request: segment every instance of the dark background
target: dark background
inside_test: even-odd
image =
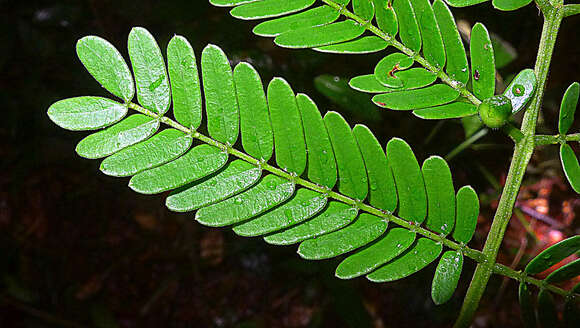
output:
[[[344,109],[325,98],[314,86],[313,78],[322,73],[350,77],[371,72],[381,55],[343,56],[321,54],[308,50],[288,50],[273,46],[272,40],[251,35],[252,23],[231,18],[226,9],[211,7],[206,0],[146,1],[0,1],[0,307],[0,327],[448,327],[455,319],[474,267],[468,260],[455,297],[444,306],[435,306],[429,297],[434,265],[400,282],[376,285],[363,279],[341,281],[333,277],[338,260],[310,263],[298,258],[295,247],[273,247],[258,239],[240,238],[227,229],[207,229],[192,221],[192,214],[173,214],[163,206],[164,196],[142,196],[126,188],[127,180],[108,177],[98,171],[99,162],[80,159],[74,152],[75,144],[86,134],[64,131],[49,121],[45,111],[56,100],[79,95],[107,95],[75,58],[75,40],[93,33],[109,40],[126,56],[126,38],[132,26],[144,26],[155,36],[163,50],[174,33],[187,36],[198,55],[208,42],[221,46],[233,62],[251,61],[266,81],[277,75],[286,78],[297,92],[306,92],[323,108],[343,112],[351,124],[366,123],[384,143],[392,136],[403,136],[416,151],[420,161],[432,154],[446,154],[465,138],[459,122],[424,122],[407,113],[388,112],[366,104]],[[536,210],[540,205],[549,207],[547,215],[561,224],[557,227],[527,215],[540,242],[525,244],[528,239],[517,220],[512,220],[498,261],[519,268],[554,236],[578,234],[579,201],[563,179],[555,147],[546,147],[535,153],[518,202]],[[473,184],[483,201],[480,222],[472,247],[481,248],[497,201],[497,190],[483,172],[487,171],[501,184],[507,172],[512,143],[499,132],[493,132],[480,142],[484,146],[464,151],[450,162],[456,185]],[[506,76],[533,66],[542,22],[534,5],[512,13],[495,12],[488,3],[467,9],[454,10],[455,16],[471,24],[480,21],[515,47],[519,57],[499,73]],[[580,76],[580,16],[564,21],[556,48],[539,129],[543,133],[555,133],[558,105],[565,87]],[[476,323],[480,327],[520,326],[514,282],[501,287],[501,279],[494,277],[482,302]],[[425,141],[434,128],[438,129],[430,140]],[[524,260],[513,262],[519,252]]]

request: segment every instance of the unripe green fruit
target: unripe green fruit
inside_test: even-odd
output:
[[[481,119],[483,123],[487,126],[491,128],[499,128],[505,124],[512,113],[512,104],[510,99],[505,96],[501,95],[497,95],[486,99],[479,105],[478,110]]]

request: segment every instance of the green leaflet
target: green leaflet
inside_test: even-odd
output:
[[[400,91],[390,93],[380,94],[373,97],[373,102],[379,106],[382,107],[394,110],[412,110],[435,106],[447,104],[455,100],[459,97],[459,91],[456,90],[444,84],[438,84],[420,89]]]
[[[233,17],[246,20],[252,20],[275,17],[296,12],[309,7],[316,1],[314,0],[294,0],[290,1],[284,0],[263,0],[241,5],[231,10],[230,13]]]
[[[286,32],[302,28],[324,25],[334,22],[340,15],[338,11],[331,7],[327,6],[321,6],[299,13],[263,22],[255,26],[253,30],[253,33],[260,36],[270,37],[274,37]]]
[[[548,283],[557,283],[565,281],[571,279],[580,275],[580,259],[577,259],[572,262],[565,265],[559,268],[550,274],[545,280]]]
[[[365,28],[352,20],[347,20],[339,22],[333,23],[326,25],[302,28],[286,32],[281,34],[275,38],[274,42],[281,47],[294,48],[313,48],[352,40],[358,37],[364,33]]]
[[[163,57],[157,43],[153,37],[146,29],[140,27],[136,27],[131,30],[128,39],[128,50],[135,78],[138,99],[141,106],[161,115],[165,114],[169,108],[171,100],[170,97],[171,91]]]
[[[192,143],[192,137],[176,129],[166,129],[152,137],[133,146],[122,150],[114,154],[107,158],[101,163],[100,170],[105,174],[119,177],[130,176],[142,171],[149,169],[168,162],[180,156],[188,150]]]
[[[274,134],[274,138],[276,155],[276,162],[278,166],[297,175],[301,175],[304,171],[306,167],[306,148],[302,124],[294,93],[288,83],[284,80],[280,78],[274,78],[270,83],[268,87],[267,94],[271,121]]]
[[[536,85],[536,79],[534,71],[531,69],[525,69],[520,72],[512,81],[506,89],[503,94],[505,96],[510,99],[512,106],[512,113],[514,114],[523,109],[531,98],[535,91]]]
[[[414,244],[398,257],[366,276],[370,281],[377,282],[385,282],[394,281],[408,276],[419,271],[437,259],[442,251],[442,245],[426,238],[419,238]]]
[[[531,0],[493,0],[492,3],[494,8],[505,11],[510,11],[518,9],[523,7],[527,5],[533,1]]]
[[[472,30],[470,45],[470,52],[472,67],[472,83],[474,95],[481,100],[483,100],[493,96],[495,91],[495,65],[493,47],[487,29],[480,23],[476,23]]]
[[[418,117],[424,119],[448,119],[459,118],[473,115],[477,114],[477,108],[474,104],[458,101],[447,104],[413,111],[413,114]]]
[[[262,82],[258,73],[252,66],[246,63],[239,63],[234,70],[234,79],[240,114],[240,123],[242,142],[243,148],[247,153],[255,158],[266,161],[270,159],[273,153],[273,135],[266,98],[264,91]]]
[[[354,13],[366,21],[370,21],[373,18],[374,14],[374,4],[372,0],[352,0],[352,4]]]
[[[377,80],[374,74],[363,75],[352,78],[349,82],[350,87],[358,91],[370,93],[376,93],[391,92],[399,89],[390,88],[384,85]]]
[[[225,7],[234,6],[242,4],[247,3],[258,1],[259,0],[209,0],[210,3],[215,6],[221,7]]]
[[[480,3],[488,1],[489,0],[445,0],[448,4],[454,7],[463,7],[475,5]]]
[[[303,259],[318,260],[330,258],[346,253],[363,246],[371,242],[376,239],[386,231],[387,226],[387,222],[380,218],[366,213],[360,214],[357,220],[350,225],[340,230],[312,239],[307,240],[301,243],[298,249],[298,253]]]
[[[421,48],[421,35],[415,12],[411,4],[410,0],[393,0],[392,6],[397,15],[399,26],[399,36],[403,44],[415,52],[419,52]]]
[[[85,158],[94,159],[105,157],[110,155],[122,149],[147,139],[157,131],[160,125],[159,121],[141,114],[134,114],[114,125],[102,131],[89,135],[79,142],[75,150],[81,156]]]
[[[542,328],[543,327],[559,327],[559,322],[557,314],[553,297],[550,293],[544,289],[541,289],[538,295],[538,320]]]
[[[328,132],[334,152],[338,170],[339,181],[338,188],[341,193],[359,200],[365,200],[368,190],[368,181],[366,176],[364,162],[361,153],[348,124],[341,115],[336,112],[328,112],[323,119]]]
[[[574,253],[580,250],[580,235],[576,235],[551,246],[539,254],[529,262],[525,269],[525,273],[533,275],[542,272]]]
[[[134,95],[134,84],[132,74],[122,56],[116,48],[106,40],[96,36],[87,36],[78,41],[76,47],[77,55],[85,67],[94,78],[108,91],[127,102],[131,101]]]
[[[398,31],[398,20],[395,12],[393,8],[388,1],[382,0],[373,0],[375,9],[375,17],[378,27],[383,31],[389,35],[394,37]]]
[[[236,160],[227,164],[225,168],[215,175],[198,184],[172,192],[166,200],[166,205],[170,210],[178,212],[185,212],[192,211],[207,205],[223,200],[245,190],[256,183],[261,175],[261,169],[247,162],[240,160]]]
[[[321,47],[316,48],[312,49],[314,50],[327,53],[350,54],[364,54],[377,52],[386,49],[388,45],[386,41],[376,36],[365,36],[355,40]]]
[[[518,294],[521,314],[522,320],[525,327],[537,327],[536,318],[532,301],[531,294],[526,283],[522,282],[519,285]]]
[[[203,144],[192,149],[184,155],[173,161],[149,170],[139,173],[132,177],[129,183],[129,187],[137,192],[147,194],[153,194],[168,191],[205,177],[218,170],[226,164],[229,155],[220,149],[206,144]]]
[[[423,54],[426,60],[439,68],[443,68],[445,64],[446,58],[441,32],[436,22],[434,13],[429,0],[410,0],[416,16],[419,26],[421,35],[423,36]]]
[[[573,123],[575,115],[576,107],[577,107],[580,94],[580,84],[577,82],[573,82],[567,89],[565,93],[561,102],[559,116],[559,120],[558,129],[560,134],[566,134],[569,130]]]
[[[393,74],[400,70],[406,69],[412,66],[414,62],[412,58],[400,52],[396,52],[385,57],[375,66],[374,73],[375,77],[379,82],[388,87],[394,88],[398,88],[403,87],[403,81]]]
[[[570,145],[566,144],[562,144],[560,147],[560,156],[563,169],[568,181],[572,187],[575,192],[580,193],[580,164],[572,149]]]
[[[361,92],[376,93],[384,93],[422,88],[431,84],[437,79],[436,74],[422,68],[411,68],[411,69],[400,71],[393,74],[396,79],[400,80],[402,86],[398,88],[390,88],[382,84],[377,80],[375,75],[373,74],[358,76],[351,79],[349,83],[352,88]]]
[[[214,45],[207,45],[203,51],[201,56],[203,81],[205,100],[208,130],[210,136],[219,141],[231,145],[235,144],[238,137],[239,129],[239,119],[238,106],[235,88],[232,71],[225,53],[218,47]]]
[[[477,194],[471,186],[465,186],[460,188],[456,196],[456,219],[455,228],[453,232],[453,238],[457,241],[467,244],[472,238],[476,228],[478,213],[479,215],[479,202]]]
[[[414,243],[416,234],[406,229],[400,228],[392,228],[378,241],[348,257],[339,264],[335,273],[336,277],[343,279],[351,279],[368,273],[398,256]]]
[[[406,70],[395,73],[394,76],[402,81],[403,85],[402,87],[393,91],[398,91],[415,89],[424,87],[432,84],[437,78],[436,74],[427,70],[423,68],[413,68]]]
[[[427,194],[428,206],[428,214],[426,223],[426,227],[435,232],[440,234],[447,235],[452,231],[455,221],[455,193],[451,173],[447,164],[443,158],[437,156],[433,156],[425,160],[422,167],[422,171]]]
[[[334,201],[331,201],[323,211],[312,219],[280,232],[264,237],[264,240],[268,243],[278,245],[288,245],[300,242],[310,238],[314,238],[340,229],[352,222],[357,216],[358,210],[346,204]]]
[[[58,101],[50,106],[48,110],[48,116],[53,122],[64,129],[76,131],[81,130],[94,130],[106,127],[121,120],[127,113],[127,107],[124,105],[106,98],[96,97],[84,96],[65,99]]]
[[[293,197],[286,203],[247,222],[238,225],[233,228],[234,232],[242,236],[257,236],[280,230],[295,225],[304,221],[315,215],[325,207],[327,201],[326,197],[316,192],[306,189],[299,189]]]
[[[457,286],[461,274],[463,263],[463,255],[457,251],[446,251],[441,257],[438,265],[436,269],[432,284],[431,296],[435,304],[440,305],[446,303],[452,296]]]
[[[397,188],[399,200],[398,216],[406,220],[419,224],[423,222],[427,213],[427,202],[423,177],[416,158],[411,148],[404,140],[397,138],[392,138],[387,145],[387,156],[395,181]]]
[[[396,209],[397,203],[397,197],[394,179],[386,158],[385,153],[382,148],[377,139],[367,127],[363,125],[356,125],[353,130],[356,141],[363,156],[370,187],[369,194],[369,202],[372,206],[392,212]]]
[[[434,13],[444,42],[447,61],[445,72],[453,79],[465,85],[468,82],[470,73],[466,54],[462,39],[457,28],[454,17],[448,7],[440,0],[436,0],[433,4]]]
[[[186,127],[197,130],[201,124],[202,118],[202,110],[201,89],[195,55],[191,46],[187,40],[181,36],[174,36],[170,41],[167,47],[167,63],[171,86],[173,105],[173,113],[177,121]]]
[[[334,159],[334,154],[328,133],[316,104],[306,95],[299,93],[296,97],[296,101],[301,115],[308,152],[308,176],[309,180],[332,189],[336,183],[337,175],[336,163]]]
[[[294,184],[287,180],[274,175],[267,175],[259,181],[257,185],[238,195],[209,206],[204,207],[196,212],[195,219],[202,224],[214,227],[219,227],[241,222],[247,220],[272,208],[275,206],[284,202],[294,194]]]

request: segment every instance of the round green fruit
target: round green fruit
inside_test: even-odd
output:
[[[497,95],[486,99],[479,105],[478,109],[479,115],[483,123],[487,126],[491,128],[499,128],[505,124],[512,113],[512,104],[510,99],[502,95]]]

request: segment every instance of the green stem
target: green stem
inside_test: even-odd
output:
[[[559,144],[567,142],[580,142],[580,133],[574,133],[576,134],[564,135],[536,135],[535,138],[535,144],[538,146],[542,145],[546,145]]]
[[[513,158],[495,216],[483,250],[485,261],[478,264],[463,303],[460,314],[454,327],[469,327],[473,319],[481,298],[496,264],[497,254],[502,242],[507,226],[512,215],[513,208],[528,164],[535,147],[535,132],[538,115],[540,109],[555,43],[560,24],[563,17],[563,8],[548,8],[544,12],[544,21],[535,68],[535,72],[538,82],[537,91],[530,106],[527,110],[524,117],[521,130],[525,136],[516,143]]]
[[[486,135],[490,131],[485,127],[480,130],[467,139],[457,146],[445,156],[445,160],[449,161],[464,150],[480,139]]]

